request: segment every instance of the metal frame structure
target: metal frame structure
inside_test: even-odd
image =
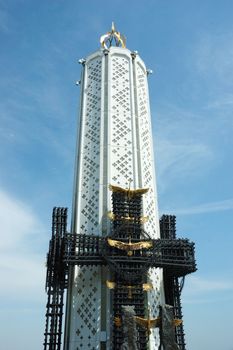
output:
[[[174,313],[174,317],[179,318],[177,319],[182,319],[183,315],[182,316],[181,293],[183,287],[185,275],[181,277],[183,278],[179,282],[179,278],[164,268],[163,272],[164,284],[165,300],[166,304],[173,306]],[[163,215],[160,220],[160,229],[161,239],[168,239],[176,241],[176,217],[172,215]],[[184,331],[183,322],[175,328],[175,335],[176,341],[180,349],[181,350],[186,350],[185,335]]]
[[[54,208],[52,216],[52,237],[49,244],[49,251],[47,257],[47,271],[46,282],[47,302],[47,306],[44,344],[44,350],[57,350],[61,348],[62,336],[62,322],[64,299],[64,291],[67,287],[67,281],[68,273],[67,264],[64,264],[62,257],[64,256],[65,248],[64,244],[67,231],[67,208]]]
[[[143,229],[142,210],[142,191],[126,190],[115,188],[112,193],[112,205],[113,211],[110,232],[110,236],[97,236],[84,234],[70,233],[66,232],[67,208],[54,208],[53,215],[52,237],[50,241],[47,263],[47,269],[46,288],[48,296],[45,333],[44,350],[61,350],[63,304],[63,296],[69,276],[68,271],[70,266],[80,265],[78,266],[104,265],[108,267],[111,276],[113,289],[112,298],[112,349],[120,350],[123,342],[123,332],[122,325],[116,323],[113,318],[120,319],[122,314],[122,306],[129,305],[134,306],[135,316],[148,317],[146,305],[146,294],[142,286],[147,283],[148,268],[163,268],[164,274],[166,303],[174,306],[174,317],[182,318],[180,298],[180,287],[178,279],[197,270],[194,255],[194,244],[186,239],[176,239],[175,232],[175,216],[163,216],[160,221],[161,233],[161,239],[151,239]],[[139,350],[146,350],[148,342],[148,330],[137,325],[137,342]],[[175,335],[177,343],[181,350],[185,350],[183,326],[176,327]]]

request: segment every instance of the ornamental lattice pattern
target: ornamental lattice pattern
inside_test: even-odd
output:
[[[132,94],[130,80],[130,74],[131,62],[129,57],[118,55],[113,55],[111,62],[111,72],[110,79],[111,83],[110,106],[111,130],[112,130],[110,142],[111,146],[110,150],[111,154],[110,160],[111,164],[111,182],[123,186],[127,185],[127,179],[133,179],[133,165],[132,142],[132,111],[131,102]]]
[[[99,340],[99,334],[100,332],[98,316],[99,314],[98,306],[100,302],[99,298],[100,294],[100,280],[99,267],[83,267],[79,269],[77,277],[78,283],[76,287],[76,300],[78,300],[78,305],[76,306],[78,319],[78,323],[76,331],[76,335],[77,335],[75,343],[77,347],[77,350],[95,350],[99,348],[94,344],[98,344]],[[88,282],[88,290],[87,287],[87,280]]]
[[[149,217],[149,221],[145,225],[145,230],[154,238],[158,238],[158,224],[156,221],[156,201],[154,189],[155,185],[153,175],[154,170],[153,157],[152,151],[153,147],[151,140],[150,112],[149,109],[149,98],[147,88],[147,79],[145,70],[139,62],[137,62],[136,70],[137,74],[137,79],[138,117],[138,121],[140,145],[141,164],[142,174],[141,179],[142,183],[142,187],[149,188],[149,192],[144,198],[144,206],[146,213]]]
[[[147,75],[144,67],[138,61],[136,65],[137,85],[138,125],[139,133],[141,168],[142,175],[141,177],[142,187],[149,188],[148,193],[143,198],[143,206],[145,211],[145,215],[149,216],[149,220],[145,225],[146,232],[153,238],[157,238],[159,237],[157,217],[156,209],[156,201],[154,189],[155,184],[154,182],[153,173],[154,169],[152,149],[153,149],[151,134],[150,116],[149,105],[149,99],[147,87]],[[149,278],[153,285],[153,289],[148,292],[148,305],[150,309],[151,317],[155,318],[158,316],[159,304],[161,304],[161,290],[160,273],[159,269],[154,269],[149,271]],[[151,332],[151,346],[157,348],[159,345],[159,333],[157,329],[153,329]]]
[[[100,162],[100,132],[101,98],[101,85],[102,63],[101,57],[96,57],[89,61],[86,66],[86,84],[84,87],[83,125],[81,150],[81,164],[79,165],[81,169],[81,178],[76,180],[80,181],[81,197],[80,217],[80,220],[77,226],[77,232],[98,235],[100,234],[99,221],[99,184]],[[94,267],[89,268],[83,267],[76,270],[75,279],[75,285],[73,294],[74,310],[75,327],[74,342],[77,350],[94,350],[99,349],[100,319],[99,316],[101,302],[100,298],[101,292],[101,288],[100,267]]]
[[[84,119],[84,125],[82,151],[82,165],[81,186],[82,198],[81,205],[80,228],[81,233],[88,233],[99,234],[99,186],[100,150],[99,152],[100,144],[100,122],[101,100],[101,57],[97,57],[89,62],[87,66],[87,77],[86,75],[87,83],[85,89],[85,94]]]

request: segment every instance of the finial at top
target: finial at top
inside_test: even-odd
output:
[[[124,48],[126,47],[126,40],[124,36],[119,32],[115,29],[115,26],[113,21],[112,24],[111,31],[101,36],[100,39],[101,46],[106,49],[107,49],[115,44],[115,46],[119,47],[120,46]]]

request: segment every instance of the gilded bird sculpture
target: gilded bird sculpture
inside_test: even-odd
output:
[[[110,238],[108,238],[107,241],[109,245],[109,246],[117,248],[117,249],[127,251],[127,255],[130,256],[133,254],[133,251],[144,249],[148,249],[152,247],[153,246],[153,242],[151,241],[145,241],[135,242],[131,242],[131,238],[130,238],[128,243],[116,240],[114,240]]]

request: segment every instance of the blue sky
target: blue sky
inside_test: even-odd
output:
[[[75,143],[79,90],[75,83],[80,78],[80,67],[76,61],[99,48],[99,36],[109,30],[113,19],[118,29],[127,36],[127,48],[138,51],[148,67],[154,71],[149,80],[160,214],[167,213],[177,214],[178,236],[189,238],[196,242],[197,272],[186,279],[183,295],[184,324],[188,350],[233,350],[232,320],[233,306],[233,260],[232,255],[233,237],[232,233],[233,187],[232,182],[233,164],[232,159],[233,133],[233,3],[229,0],[178,0],[116,1],[66,1],[0,0],[0,195],[0,219],[1,223],[0,264],[1,283],[0,294],[1,349],[6,350],[42,349],[46,296],[44,292],[45,264],[51,225],[51,211],[53,206],[71,206]]]

